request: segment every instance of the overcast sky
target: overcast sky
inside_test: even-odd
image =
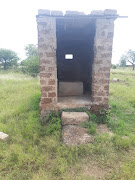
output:
[[[115,30],[114,37],[113,52],[112,63],[118,63],[121,55],[129,49],[135,50],[135,0],[0,0],[0,48],[4,48],[11,49],[17,52],[19,57],[23,59],[25,56],[24,47],[28,44],[37,44],[37,31],[36,16],[38,12],[38,8],[39,9],[62,10],[64,12],[67,10],[75,10],[82,11],[88,14],[93,10],[116,9],[119,15],[123,16],[126,15],[128,16],[128,19],[117,19],[115,22]]]

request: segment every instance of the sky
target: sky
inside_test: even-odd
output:
[[[64,12],[67,10],[73,10],[82,11],[88,14],[93,10],[116,9],[118,14],[122,16],[129,16],[125,19],[120,18],[115,21],[114,37],[113,50],[112,63],[115,64],[119,63],[120,58],[122,54],[129,49],[135,50],[135,8],[134,10],[135,4],[135,0],[0,0],[0,48],[12,49],[16,52],[21,59],[25,59],[25,54],[24,47],[28,44],[37,44],[37,29],[36,16],[38,13],[38,9],[60,10]]]

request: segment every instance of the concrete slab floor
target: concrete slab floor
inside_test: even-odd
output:
[[[92,100],[90,95],[83,95],[81,96],[74,96],[62,97],[58,97],[58,101],[57,106],[60,108],[58,109],[71,108],[75,108],[84,107],[88,107],[92,105]]]

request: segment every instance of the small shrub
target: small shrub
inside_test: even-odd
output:
[[[104,110],[101,110],[99,115],[91,114],[91,113],[87,111],[87,113],[89,117],[90,120],[94,122],[99,124],[103,124],[108,123],[108,122],[110,118],[110,110],[102,109]]]
[[[41,124],[43,125],[47,125],[45,134],[47,135],[56,134],[54,133],[58,134],[56,133],[60,134],[61,130],[61,120],[58,113],[53,112],[51,113],[46,117],[45,118],[41,118]]]
[[[93,135],[96,134],[96,129],[97,127],[95,123],[91,121],[92,122],[89,122],[87,131],[88,133]]]
[[[131,144],[131,140],[127,137],[122,137],[117,135],[115,136],[114,136],[112,140],[116,149],[121,150],[128,150],[130,148]]]
[[[96,134],[96,130],[97,126],[96,123],[95,123],[92,121],[87,121],[85,122],[80,124],[81,127],[87,128],[87,132],[90,134],[94,134],[92,135]]]
[[[111,64],[111,68],[114,69],[118,68],[117,67],[117,65]]]

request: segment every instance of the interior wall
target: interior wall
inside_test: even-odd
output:
[[[57,50],[56,54],[57,58],[57,65],[58,81],[66,81],[68,82],[79,81],[83,82],[84,88],[84,93],[91,93],[92,66],[94,54],[93,49],[95,30],[95,21],[90,19],[75,18],[70,19],[66,18],[68,19],[56,19],[56,28],[57,46]],[[65,59],[65,54],[73,54],[73,59],[67,60],[69,59]]]

